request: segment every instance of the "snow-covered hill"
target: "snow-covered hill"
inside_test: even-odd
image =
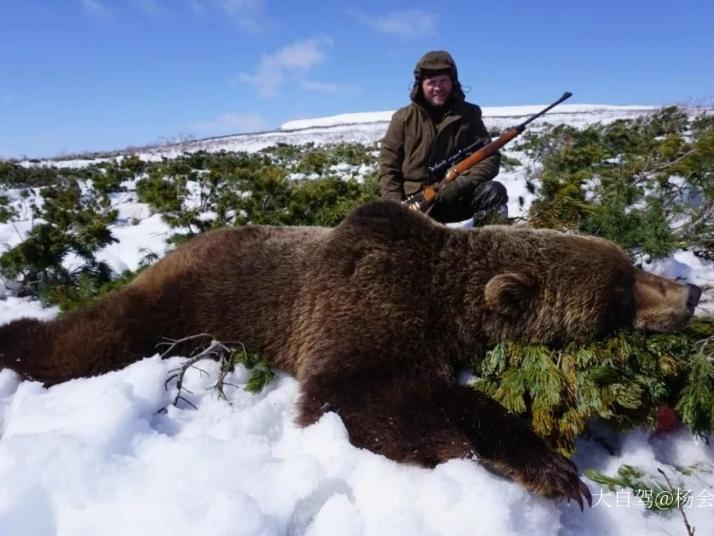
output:
[[[546,122],[554,123],[585,124],[597,121],[604,122],[618,119],[634,117],[654,110],[652,106],[627,106],[572,104],[562,104],[548,113],[548,117],[539,118],[534,124]],[[281,130],[288,131],[322,127],[332,127],[342,125],[354,125],[374,123],[388,123],[394,111],[383,111],[381,112],[355,113],[343,114],[321,118],[289,121],[281,126]],[[546,105],[526,105],[516,106],[482,107],[483,119],[490,125],[494,125],[498,128],[504,128],[501,124],[504,120],[508,121],[504,126],[512,126],[521,118],[526,118],[544,109]]]
[[[244,151],[251,152],[282,143],[289,144],[331,144],[344,142],[375,143],[383,137],[393,111],[341,114],[335,116],[291,121],[283,124],[279,130],[264,132],[232,135],[166,144],[106,153],[98,153],[69,157],[59,157],[47,162],[53,165],[70,167],[86,165],[93,161],[117,157],[127,153],[136,154],[145,160],[159,160],[164,157],[171,158],[187,152],[206,151],[210,152],[227,151]],[[616,120],[636,117],[654,110],[649,106],[615,106],[609,105],[563,104],[531,124],[530,128],[537,128],[545,123],[564,124],[580,127],[597,122],[607,123]],[[485,123],[489,129],[499,130],[514,126],[542,109],[547,105],[525,105],[527,106],[487,107],[482,108]]]
[[[594,507],[582,513],[577,507],[540,498],[466,460],[454,460],[430,470],[402,465],[351,445],[339,416],[328,413],[315,425],[301,430],[293,424],[298,387],[294,379],[283,375],[258,396],[242,389],[249,373],[240,366],[228,379],[228,401],[221,400],[211,386],[216,382],[217,366],[209,361],[190,371],[187,384],[194,407],[170,405],[176,386],[163,384],[180,360],[150,356],[126,369],[45,389],[36,382],[21,382],[10,370],[0,370],[0,535],[263,535],[301,534],[318,535],[595,535],[686,534],[680,513],[656,514],[647,510],[634,492],[614,492],[586,479],[594,498]],[[655,437],[642,430],[621,434],[595,426],[597,438],[581,439],[575,461],[581,469],[593,468],[611,475],[623,464],[635,465],[655,477],[660,467],[677,486],[691,494],[684,510],[699,536],[710,533],[714,524],[714,454],[712,446],[682,430]],[[384,134],[391,111],[286,123],[279,131],[223,137],[139,150],[141,158],[158,159],[189,151],[254,151],[276,143],[374,142]],[[126,191],[112,198],[122,220],[111,231],[120,241],[104,249],[100,256],[118,271],[138,265],[141,247],[163,253],[169,228]],[[646,107],[564,105],[541,120],[576,125],[636,116],[650,110]],[[714,268],[684,251],[651,269],[714,287]],[[52,317],[57,313],[32,301],[0,293],[0,324],[22,316]],[[491,129],[512,126],[542,107],[484,108],[485,121]],[[518,196],[528,197],[520,170],[501,173],[512,200],[511,215],[519,212]],[[29,223],[0,225],[0,243],[17,243]],[[61,166],[84,166],[93,159],[72,159],[51,162]],[[602,444],[616,447],[612,456]]]

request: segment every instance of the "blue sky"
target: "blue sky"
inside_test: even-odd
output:
[[[548,103],[568,89],[574,93],[571,103],[641,104],[714,103],[714,3],[708,0],[669,2],[659,0],[539,1],[442,1],[438,2],[247,0],[0,0],[0,157],[47,156],[88,150],[115,149],[189,135],[199,137],[272,129],[289,120],[353,112],[391,110],[407,103],[413,65],[426,50],[447,49],[455,56],[468,100],[484,106]]]

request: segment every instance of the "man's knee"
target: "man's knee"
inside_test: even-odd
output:
[[[506,188],[502,183],[493,180],[489,180],[478,185],[474,191],[474,195],[473,199],[474,205],[474,209],[488,209],[505,205],[508,201],[508,193]]]

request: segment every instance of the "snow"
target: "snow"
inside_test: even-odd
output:
[[[37,300],[25,297],[6,296],[7,292],[3,283],[0,287],[0,325],[8,322],[11,320],[19,318],[36,318],[44,320],[50,320],[60,311],[55,307],[44,308]]]
[[[319,127],[330,127],[338,125],[353,125],[367,123],[388,122],[395,110],[391,111],[386,111],[342,114],[320,118],[302,119],[289,121],[280,126],[280,130],[287,131]]]
[[[331,127],[339,125],[358,125],[368,123],[388,123],[395,111],[386,111],[342,114],[319,118],[292,120],[281,125],[280,130],[289,131],[320,127]],[[582,104],[562,104],[548,113],[552,117],[558,117],[566,115],[582,114],[596,114],[601,117],[612,115],[636,115],[652,111],[656,107],[648,106],[625,106]],[[481,108],[484,119],[497,118],[525,118],[539,112],[545,108],[547,104],[540,105],[504,106],[485,106]]]
[[[163,384],[182,359],[160,360],[155,354],[118,371],[45,388],[35,382],[20,382],[15,372],[0,370],[0,535],[246,535],[481,535],[505,534],[554,535],[684,534],[685,528],[679,513],[653,514],[633,494],[617,496],[584,477],[597,505],[582,513],[577,506],[541,498],[467,460],[452,460],[431,470],[399,464],[350,444],[344,425],[335,413],[327,413],[314,425],[301,429],[295,425],[298,383],[283,374],[257,396],[242,389],[250,374],[240,365],[228,378],[227,402],[213,389],[218,371],[215,362],[201,362],[187,374],[188,399],[197,407],[171,405],[177,387]],[[685,509],[690,523],[704,536],[714,524],[714,450],[684,430],[655,437],[641,430],[620,434],[604,428],[600,431],[617,450],[613,457],[594,439],[580,439],[575,460],[581,470],[591,467],[611,475],[623,464],[631,464],[656,477],[661,467],[675,483],[692,492],[693,503]],[[207,140],[141,153],[147,160],[201,147],[213,150],[254,150],[276,143],[330,143],[337,140],[371,142],[383,135],[389,111],[284,125],[284,131]],[[147,251],[164,255],[169,228],[129,192],[112,197],[120,218],[111,231],[120,241],[104,248],[99,256],[117,272],[136,268]],[[714,287],[714,267],[685,250],[645,268],[659,273]],[[20,317],[53,318],[58,312],[29,299],[15,297],[0,284],[0,325]],[[570,109],[563,105],[563,120],[578,123],[642,112],[643,108],[603,107]],[[498,176],[510,190],[510,216],[519,215],[518,195],[530,201],[520,168]],[[17,243],[32,226],[30,221],[0,225],[0,251]],[[483,110],[509,126],[517,121],[516,114],[532,112],[522,106]],[[677,469],[699,467],[695,474],[685,475]],[[699,313],[712,312],[711,296]],[[349,174],[357,171],[344,165],[338,171]],[[77,166],[92,159],[65,162]]]
[[[645,269],[668,278],[682,280],[709,290],[703,293],[697,308],[697,314],[706,314],[710,316],[714,316],[714,273],[714,269],[711,262],[706,262],[689,251],[678,250],[670,257],[653,261],[650,266],[645,266]]]
[[[137,203],[133,205],[136,209],[135,215],[127,223],[111,226],[112,235],[119,241],[103,248],[96,256],[99,261],[106,262],[115,274],[120,274],[126,270],[134,271],[140,266],[143,258],[148,254],[155,254],[160,257],[164,255],[168,246],[166,240],[171,235],[170,228],[161,218],[160,214],[156,214],[142,218],[137,216],[149,210],[144,206]]]
[[[318,423],[303,429],[294,424],[298,386],[296,380],[283,375],[258,396],[239,388],[228,391],[229,402],[223,401],[210,389],[218,369],[213,362],[199,364],[209,375],[191,370],[187,386],[194,394],[189,397],[198,409],[170,406],[175,387],[165,391],[163,383],[180,358],[161,361],[156,355],[113,373],[45,388],[34,382],[19,382],[11,371],[0,371],[0,482],[9,483],[0,487],[0,527],[13,529],[6,534],[128,535],[253,534],[483,535],[500,534],[682,534],[682,524],[676,512],[666,516],[648,514],[633,495],[630,507],[616,506],[614,495],[587,481],[599,505],[583,513],[575,506],[537,497],[469,460],[452,460],[432,470],[403,465],[350,445],[343,423],[335,413],[325,414]],[[577,460],[580,467],[595,467],[611,475],[623,462],[653,471],[659,466],[674,474],[672,467],[700,463],[714,468],[712,450],[683,431],[658,440],[638,431],[624,434],[620,457],[612,457],[594,443],[582,442]],[[689,521],[705,534],[714,514],[702,501],[687,510]],[[706,483],[674,473],[697,495],[714,484],[711,474],[704,474]],[[240,366],[229,381],[238,385],[246,381],[248,373]]]
[[[130,153],[146,161],[159,161],[163,158],[174,158],[188,152],[205,151],[209,152],[230,151],[255,152],[280,143],[301,144],[314,143],[318,145],[348,142],[357,142],[369,145],[376,143],[383,138],[393,111],[379,112],[351,113],[319,118],[299,119],[287,122],[276,131],[230,135],[163,145],[152,146],[112,153],[100,153],[50,159],[19,162],[23,166],[40,165],[50,165],[58,167],[77,168],[104,161],[120,160]],[[528,128],[538,128],[547,123],[561,123],[581,127],[597,122],[607,123],[615,120],[638,117],[653,110],[651,106],[626,106],[579,104],[562,104],[531,124]],[[516,125],[528,116],[540,111],[548,105],[482,107],[484,119],[490,129],[505,129]]]

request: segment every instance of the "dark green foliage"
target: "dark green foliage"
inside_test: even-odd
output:
[[[4,277],[20,280],[23,293],[41,296],[51,301],[60,288],[77,286],[86,289],[90,280],[92,285],[100,285],[109,281],[110,271],[105,264],[96,260],[94,254],[104,246],[115,241],[108,227],[115,220],[117,212],[111,208],[109,199],[91,189],[85,189],[75,178],[57,178],[58,185],[41,189],[43,201],[41,207],[34,206],[34,217],[41,222],[34,226],[23,242],[7,251],[0,258],[0,269]],[[76,269],[69,270],[62,266],[62,261],[67,254],[75,254],[82,262]]]
[[[329,167],[340,164],[348,164],[354,166],[365,165],[376,166],[376,150],[359,143],[343,143],[326,146],[317,146],[312,143],[301,146],[282,144],[264,149],[260,152],[271,156],[275,163],[291,170],[307,174],[315,173],[323,175],[329,172]]]
[[[129,155],[121,160],[120,167],[130,172],[132,176],[139,174],[143,172],[147,165],[145,162],[135,155]]]
[[[330,159],[326,152],[326,151],[318,149],[308,149],[301,157],[296,169],[299,172],[310,174],[313,173],[322,174],[330,164]]]
[[[43,166],[36,166],[26,167],[10,162],[4,161],[0,161],[0,187],[9,188],[19,188],[48,186],[56,183],[58,175],[56,168]]]
[[[352,165],[370,165],[376,163],[376,156],[370,152],[368,147],[358,143],[342,143],[331,147],[330,146],[329,157],[331,165],[336,165],[342,163],[346,163]]]
[[[354,180],[346,181],[333,177],[322,179],[308,180],[294,186],[288,207],[289,218],[293,221],[298,221],[308,225],[335,226],[350,211],[368,200],[369,196],[364,193],[361,185]]]
[[[201,216],[217,202],[222,179],[216,171],[206,171],[202,169],[194,169],[185,162],[169,161],[161,165],[151,169],[148,177],[137,182],[136,189],[139,200],[148,204],[156,211],[162,213],[163,218],[170,226],[180,229],[172,238],[173,243],[180,243],[193,236],[213,227],[212,219]],[[224,226],[228,222],[222,222]]]
[[[476,365],[477,380],[473,387],[490,395],[511,411],[529,418],[535,431],[565,453],[572,453],[574,439],[585,430],[588,419],[598,417],[622,429],[641,425],[652,426],[657,408],[663,404],[676,405],[684,423],[697,433],[709,433],[714,429],[714,366],[711,361],[714,351],[714,320],[696,319],[682,333],[649,335],[634,333],[619,333],[608,339],[587,344],[573,343],[561,348],[505,342],[489,351],[484,360]]]
[[[250,372],[250,376],[245,385],[245,389],[250,392],[256,394],[260,392],[275,379],[276,374],[272,369],[267,361],[258,354],[248,351],[244,348],[233,351],[229,359],[232,366],[240,364],[246,367]]]
[[[258,365],[251,370],[251,375],[245,386],[246,390],[253,393],[259,393],[273,381],[276,375],[274,371],[270,367],[267,361],[261,361]]]
[[[340,144],[327,147],[283,145],[255,153],[197,152],[158,162],[144,162],[134,155],[115,161],[99,162],[79,169],[61,169],[50,167],[24,167],[8,162],[0,162],[0,184],[7,188],[36,186],[45,204],[33,204],[33,214],[37,222],[25,241],[0,257],[0,268],[5,277],[20,280],[23,294],[40,296],[44,301],[69,309],[88,303],[134,276],[130,273],[111,282],[108,267],[96,261],[94,254],[113,240],[108,227],[116,217],[116,211],[110,209],[109,195],[124,190],[124,184],[136,180],[136,197],[161,215],[174,231],[169,241],[177,244],[205,231],[226,226],[251,224],[298,225],[335,225],[353,208],[378,196],[374,149],[358,144]],[[353,165],[366,164],[373,169],[364,183],[349,179],[342,180],[327,174],[317,180],[290,180],[289,175],[303,168],[324,173],[330,166],[341,163]],[[0,196],[0,222],[17,217],[16,211],[5,197]],[[73,253],[85,261],[72,273],[61,267],[62,259]],[[20,194],[26,199],[33,199],[25,188]]]
[[[119,276],[110,279],[111,274],[107,271],[99,276],[94,276],[85,272],[81,273],[73,280],[43,289],[40,294],[42,301],[58,305],[62,311],[66,311],[90,305],[110,293],[121,288],[129,283],[142,271],[158,260],[158,256],[154,253],[141,250],[144,254],[136,271],[126,270]],[[106,270],[106,266],[101,267]]]
[[[100,193],[105,194],[115,193],[121,190],[121,182],[133,179],[134,175],[133,171],[124,167],[113,163],[86,168],[92,171],[92,167],[97,170],[91,177],[93,188]]]
[[[506,171],[511,171],[523,165],[518,159],[502,154],[501,163],[501,170]]]
[[[10,202],[7,196],[0,195],[0,223],[5,223],[11,220],[17,216],[17,211],[10,206]]]
[[[282,225],[289,224],[288,209],[290,194],[291,184],[284,169],[270,164],[260,169],[242,171],[238,177],[240,187],[235,193],[234,209],[236,213],[235,222],[239,224],[259,224]]]
[[[286,225],[335,225],[353,208],[378,196],[376,178],[373,173],[365,183],[328,176],[311,180],[290,180],[287,174],[301,170],[324,173],[329,166],[338,163],[374,162],[374,158],[363,145],[355,144],[341,144],[333,147],[316,147],[312,145],[302,148],[286,145],[268,148],[258,154],[238,153],[196,153],[148,167],[148,176],[137,183],[137,193],[140,199],[162,214],[165,221],[177,231],[170,241],[178,243],[207,230],[232,225],[257,224]]]
[[[151,206],[155,211],[163,213],[171,213],[181,209],[184,198],[187,196],[188,192],[186,187],[187,177],[183,176],[178,176],[168,177],[163,175],[160,170],[152,170],[148,177],[137,182],[136,190],[139,200]]]
[[[529,216],[535,226],[575,230],[609,239],[632,251],[656,257],[666,256],[679,247],[692,247],[697,254],[707,257],[713,256],[714,216],[714,122],[711,115],[690,120],[679,108],[671,107],[635,120],[619,120],[607,125],[596,124],[580,129],[562,125],[548,128],[541,133],[528,132],[518,147],[541,164],[533,177],[528,178],[532,186],[537,180],[540,184]]]
[[[296,145],[282,143],[276,144],[278,145],[268,147],[260,151],[262,153],[271,156],[274,160],[276,164],[287,166],[291,165],[300,160],[303,151],[303,147]]]
[[[696,343],[693,348],[694,352],[687,366],[685,385],[682,390],[676,408],[684,420],[694,432],[704,434],[714,429],[714,334]]]
[[[137,182],[137,193],[140,200],[148,204],[156,211],[161,213],[165,221],[178,232],[172,237],[172,242],[180,243],[195,235],[210,229],[245,223],[279,223],[274,216],[274,211],[283,210],[287,203],[286,195],[287,183],[283,170],[271,164],[267,157],[242,153],[230,154],[195,153],[184,157],[163,162],[150,168],[147,177]]]
[[[129,282],[136,275],[131,272],[126,272],[116,279],[110,279],[111,275],[106,266],[100,265],[99,270],[104,270],[95,272],[90,270],[83,271],[74,277],[58,284],[43,286],[39,291],[39,296],[43,302],[58,305],[61,310],[65,311],[88,305],[113,290],[119,288]]]

